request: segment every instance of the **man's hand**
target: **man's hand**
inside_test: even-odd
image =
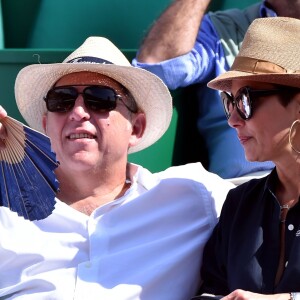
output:
[[[5,143],[4,141],[7,137],[7,133],[5,128],[1,122],[1,120],[7,117],[7,113],[5,109],[1,106],[0,107],[0,150],[4,149],[5,147]]]

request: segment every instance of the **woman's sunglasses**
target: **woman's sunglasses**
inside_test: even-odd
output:
[[[92,85],[87,87],[81,92],[78,91],[75,86],[65,86],[55,87],[49,90],[45,98],[44,99],[46,103],[47,110],[51,112],[67,112],[71,110],[74,106],[75,102],[79,95],[83,96],[85,106],[89,109],[96,112],[107,112],[115,109],[117,105],[117,100],[120,100],[129,111],[135,113],[138,111],[136,105],[132,108],[127,105],[123,100],[121,96],[117,94],[115,90],[106,86]]]
[[[226,92],[221,92],[221,97],[223,104],[226,117],[229,119],[233,111],[235,106],[236,106],[238,112],[242,119],[246,120],[250,119],[253,113],[253,103],[256,98],[260,97],[279,93],[284,91],[284,89],[280,89],[258,90],[254,90],[247,86],[240,88],[234,97]]]

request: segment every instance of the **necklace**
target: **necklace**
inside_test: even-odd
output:
[[[285,264],[285,242],[284,244],[285,236],[285,223],[287,214],[290,207],[290,206],[286,204],[281,206],[280,207],[280,251],[280,255],[279,260],[278,267],[275,280],[275,285],[277,285],[283,273],[285,267],[284,262]]]
[[[282,223],[283,221],[283,224],[286,220],[286,217],[287,213],[290,208],[290,206],[286,204],[281,206],[280,207],[280,211],[281,209],[280,215],[280,219]]]

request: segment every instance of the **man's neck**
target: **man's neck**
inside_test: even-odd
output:
[[[64,168],[63,170],[65,173],[61,174],[58,169],[57,176],[60,183],[60,192],[56,195],[59,199],[74,208],[88,215],[95,209],[124,195],[131,185],[131,181],[138,168],[135,165],[127,164],[128,165],[113,171],[111,167],[107,172],[102,171],[96,172],[88,172],[85,174],[80,174],[73,172],[69,172],[73,175],[67,175]]]
[[[67,204],[77,210],[87,215],[90,215],[93,211],[99,207],[100,207],[123,196],[128,189],[129,189],[131,184],[130,183],[125,181],[125,182],[117,186],[113,189],[99,192],[87,197],[70,201],[63,201]]]

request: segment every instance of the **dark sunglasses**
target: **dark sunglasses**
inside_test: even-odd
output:
[[[234,109],[234,106],[236,106],[238,112],[242,119],[249,120],[253,114],[253,103],[255,99],[259,97],[264,96],[280,93],[285,91],[285,89],[280,89],[258,90],[254,90],[247,86],[239,89],[234,97],[226,92],[221,92],[221,97],[226,117],[229,119]]]
[[[117,100],[120,100],[129,111],[135,113],[138,111],[136,105],[132,108],[127,105],[122,99],[121,95],[117,94],[115,90],[106,86],[92,85],[86,87],[81,93],[73,86],[65,86],[55,87],[49,90],[45,98],[44,99],[46,103],[47,110],[51,112],[67,112],[71,110],[74,106],[75,102],[79,95],[83,96],[85,106],[89,109],[96,112],[107,112],[115,109],[117,105]],[[132,103],[134,103],[132,98]]]

